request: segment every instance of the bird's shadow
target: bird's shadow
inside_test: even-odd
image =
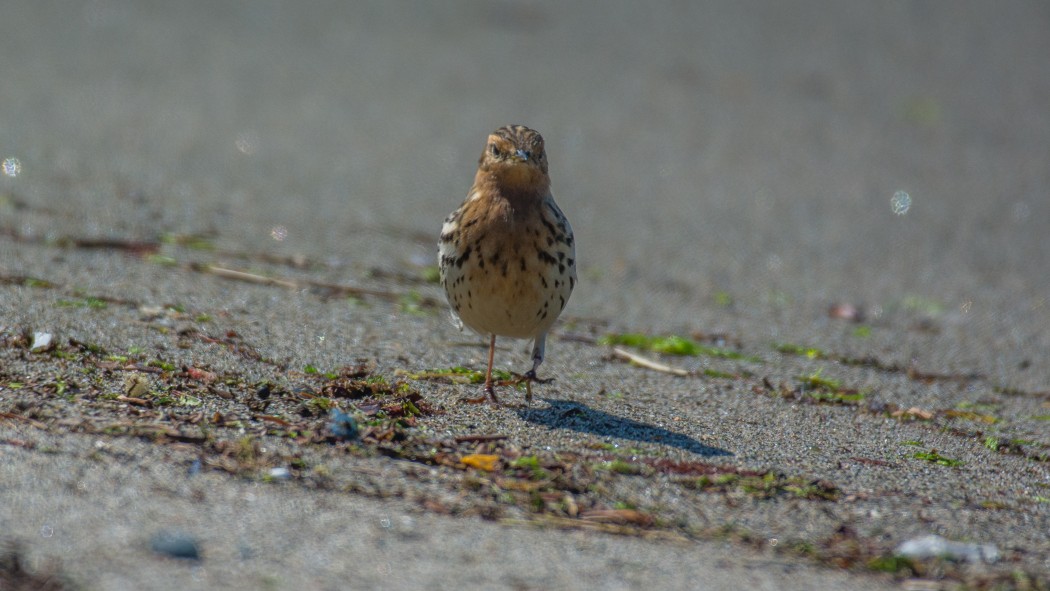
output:
[[[705,445],[691,437],[662,428],[596,410],[578,402],[566,400],[542,399],[550,405],[546,408],[524,408],[517,411],[525,421],[545,426],[552,429],[569,429],[578,432],[671,446],[704,456],[725,456],[732,455],[730,451]]]

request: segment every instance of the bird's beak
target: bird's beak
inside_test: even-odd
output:
[[[525,163],[529,160],[530,154],[529,152],[521,149],[517,149],[515,153],[516,157]]]

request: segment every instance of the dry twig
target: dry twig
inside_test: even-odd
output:
[[[679,368],[672,367],[627,351],[618,347],[614,347],[613,352],[616,357],[626,360],[634,364],[661,372],[683,377],[691,375],[689,371]]]

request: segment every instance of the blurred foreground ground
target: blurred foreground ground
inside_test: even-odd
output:
[[[1050,325],[1047,278],[1050,274],[1050,11],[1045,3],[761,3],[667,4],[498,2],[422,7],[389,3],[231,6],[97,1],[86,3],[7,3],[0,26],[0,533],[0,541],[20,540],[25,573],[4,562],[0,583],[63,581],[71,588],[682,588],[862,588],[1050,585]],[[486,133],[504,123],[528,123],[546,137],[556,198],[576,229],[581,279],[543,367],[556,381],[539,387],[531,408],[509,387],[501,408],[462,404],[478,387],[453,380],[448,368],[483,369],[483,340],[455,330],[429,273],[441,219],[463,199]],[[929,534],[997,550],[997,561],[895,558],[899,544]],[[627,364],[607,342],[634,333],[689,338],[623,345],[623,350],[685,370],[685,377]],[[157,532],[178,532],[199,545],[200,560],[164,558],[151,549]],[[336,442],[325,430],[332,404],[358,417],[364,439]],[[528,361],[526,345],[507,341],[497,353],[500,367],[521,371]],[[270,278],[250,282],[215,267]]]

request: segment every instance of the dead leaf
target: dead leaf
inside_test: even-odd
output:
[[[187,377],[207,383],[211,383],[217,379],[217,374],[191,366],[189,366],[184,369]]]
[[[655,519],[650,515],[636,510],[626,509],[617,509],[613,510],[592,510],[581,513],[580,518],[584,520],[604,523],[625,524],[636,525],[646,527],[652,525]]]
[[[481,470],[490,472],[496,470],[500,458],[498,455],[484,454],[471,454],[460,458],[460,462],[465,465]]]
[[[912,407],[906,410],[896,410],[891,413],[891,416],[895,418],[916,418],[922,420],[931,420],[934,416],[934,412],[916,407]]]

